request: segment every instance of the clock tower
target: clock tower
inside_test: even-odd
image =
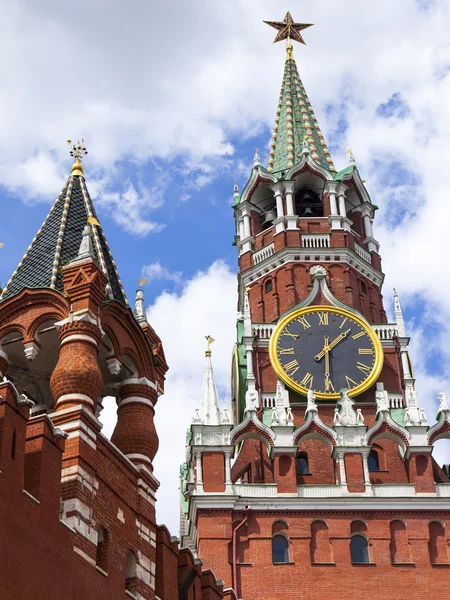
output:
[[[346,598],[377,597],[383,581],[383,597],[402,598],[428,593],[443,599],[441,578],[450,584],[450,568],[434,572],[435,567],[450,567],[450,480],[432,457],[434,441],[450,435],[450,410],[442,393],[436,423],[430,426],[417,398],[406,330],[398,295],[394,291],[395,321],[388,323],[382,297],[383,274],[379,247],[373,228],[377,207],[366,189],[351,152],[348,167],[336,170],[293,57],[292,41],[304,43],[302,31],[311,25],[294,22],[289,11],[282,22],[265,22],[277,30],[275,41],[287,40],[287,54],[267,167],[263,166],[256,150],[253,168],[241,193],[235,184],[233,206],[236,225],[235,243],[238,253],[238,314],[231,370],[231,414],[220,408],[208,344],[201,405],[188,432],[186,461],[182,469],[182,540],[243,599],[336,598],[338,581],[346,580]]]

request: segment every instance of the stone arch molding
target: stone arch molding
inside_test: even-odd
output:
[[[276,437],[272,429],[264,425],[258,418],[255,410],[247,410],[244,420],[236,427],[235,427],[231,433],[231,437],[230,441],[233,446],[244,440],[250,438],[257,439],[266,445],[268,452],[275,444]]]

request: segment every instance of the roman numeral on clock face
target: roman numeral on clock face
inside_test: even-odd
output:
[[[279,350],[279,354],[282,355],[293,355],[294,353],[294,348],[280,348]]]
[[[319,323],[319,325],[328,325],[329,323],[328,317],[329,317],[328,313],[324,312],[326,313],[318,313]]]
[[[357,339],[365,335],[365,332],[363,331],[361,332],[360,332],[352,336],[352,339]]]
[[[306,374],[300,383],[304,386],[306,387],[307,386],[311,388],[312,388],[313,381],[313,377],[310,373],[306,373]]]
[[[350,388],[354,387],[358,385],[357,382],[356,382],[347,376],[345,376],[346,381],[347,383],[347,387]]]
[[[284,330],[282,334],[282,336],[288,336],[294,338],[292,339],[297,339],[299,338],[299,334],[294,334],[286,330]]]
[[[288,375],[292,377],[296,371],[300,368],[299,365],[298,361],[295,359],[284,365],[284,369],[288,374]]]
[[[358,361],[356,365],[357,368],[366,375],[366,374],[370,373],[371,369],[371,367],[362,363]]]
[[[359,355],[373,355],[373,349],[371,349],[359,348],[358,351]]]
[[[300,322],[304,329],[305,330],[311,327],[310,323],[307,320],[304,316],[303,316],[298,319],[299,323]]]

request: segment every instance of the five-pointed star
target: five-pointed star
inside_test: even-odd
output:
[[[301,43],[306,44],[300,32],[305,29],[312,26],[312,24],[295,23],[292,18],[290,12],[288,11],[283,21],[284,22],[264,21],[263,22],[274,28],[278,30],[278,32],[275,38],[274,43],[288,38],[297,41]]]

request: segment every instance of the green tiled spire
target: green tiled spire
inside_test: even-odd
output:
[[[302,82],[298,73],[297,66],[292,54],[292,45],[288,42],[287,55],[280,95],[272,138],[268,166],[269,172],[277,172],[289,169],[300,160],[304,140],[306,140],[311,156],[316,162],[329,171],[336,172],[328,149]]]
[[[98,222],[93,204],[86,186],[81,163],[76,161],[72,169],[72,173],[52,207],[48,215],[7,284],[0,295],[0,302],[16,295],[26,288],[49,288],[63,292],[62,268],[77,257],[86,224],[91,223],[94,257],[108,281],[106,289],[106,298],[115,299],[128,306],[127,300],[117,270],[114,260],[102,228]]]

